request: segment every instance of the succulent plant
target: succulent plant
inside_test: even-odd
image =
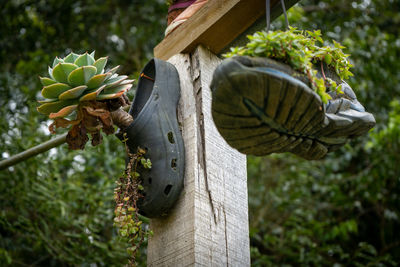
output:
[[[95,60],[93,51],[91,54],[86,53],[79,55],[72,52],[64,58],[55,57],[52,67],[49,67],[49,77],[40,77],[41,82],[44,86],[41,93],[45,99],[38,102],[42,104],[36,109],[41,113],[48,115],[54,121],[49,127],[50,132],[55,133],[55,128],[61,127],[66,128],[72,126],[68,133],[66,140],[70,149],[83,149],[86,143],[89,139],[88,134],[92,135],[92,145],[96,145],[101,143],[102,138],[100,130],[107,134],[114,134],[114,123],[118,125],[113,119],[113,114],[120,114],[114,117],[117,121],[121,118],[129,122],[125,117],[130,119],[130,115],[118,108],[126,104],[123,94],[131,88],[133,80],[128,80],[126,75],[119,75],[115,73],[119,66],[106,71],[103,70],[107,62],[107,57],[102,57]],[[75,110],[76,116],[72,116]]]
[[[101,57],[95,61],[94,52],[90,54],[86,53],[80,55],[72,53],[61,59],[57,57],[54,59],[53,66],[48,69],[50,78],[44,77],[40,77],[41,82],[44,86],[41,92],[45,100],[39,101],[42,104],[36,109],[41,113],[48,115],[52,119],[66,117],[78,108],[79,104],[85,101],[96,100],[103,100],[117,98],[131,88],[133,80],[127,80],[127,75],[119,75],[115,73],[119,66],[113,68],[107,71],[103,71],[107,61],[107,57]]]

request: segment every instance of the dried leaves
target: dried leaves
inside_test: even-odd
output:
[[[89,139],[87,135],[87,133],[86,128],[82,125],[81,121],[79,124],[73,126],[67,135],[66,140],[70,149],[76,150],[79,149],[84,149],[85,145]]]
[[[52,124],[48,127],[51,133],[55,133],[55,129],[60,127],[65,128],[72,127],[69,131],[66,139],[70,149],[76,150],[79,149],[83,149],[89,139],[88,134],[90,134],[92,138],[92,145],[95,146],[102,142],[102,136],[100,132],[101,130],[108,135],[114,133],[114,124],[107,103],[95,101],[83,101],[78,107],[77,112],[77,116],[75,120],[69,120],[62,118],[56,118]]]

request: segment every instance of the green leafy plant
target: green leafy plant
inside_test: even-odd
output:
[[[249,42],[243,47],[239,47],[231,48],[231,52],[224,55],[225,57],[242,56],[265,57],[280,61],[289,65],[295,70],[307,75],[311,86],[317,93],[325,104],[331,97],[325,92],[328,90],[338,90],[340,93],[340,87],[330,78],[325,76],[323,62],[330,68],[334,70],[340,79],[346,79],[353,74],[348,70],[352,67],[347,58],[349,55],[343,53],[343,46],[333,40],[333,46],[320,46],[317,44],[323,44],[320,31],[301,31],[291,27],[286,31],[275,31],[271,32],[260,31],[248,36]],[[321,78],[318,72],[319,67],[323,76]]]
[[[36,109],[41,113],[48,115],[50,119],[54,119],[54,123],[49,126],[50,132],[55,133],[55,128],[61,127],[66,128],[73,125],[67,137],[67,142],[71,149],[82,149],[88,140],[87,133],[91,134],[93,146],[101,143],[102,138],[100,132],[101,128],[107,134],[111,134],[114,132],[113,121],[111,117],[111,111],[116,110],[124,104],[123,94],[131,88],[133,80],[128,80],[126,75],[118,75],[116,72],[119,66],[106,71],[104,69],[107,62],[107,57],[102,57],[95,60],[93,51],[91,54],[86,53],[79,55],[72,52],[64,58],[56,57],[48,71],[50,77],[39,77],[43,86],[41,93],[45,99],[38,101],[42,104]],[[75,119],[73,116],[74,111],[76,114]]]

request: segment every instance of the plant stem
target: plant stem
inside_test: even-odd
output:
[[[121,130],[125,130],[133,121],[133,120],[132,116],[123,109],[122,110],[121,108],[111,112],[111,116],[114,124],[120,128]]]
[[[6,169],[6,168],[16,164],[29,158],[37,155],[38,154],[45,152],[52,148],[56,147],[66,142],[66,139],[67,133],[64,134],[59,136],[43,143],[31,148],[4,160],[0,161],[0,170]]]
[[[321,69],[324,80],[326,80],[326,76],[325,76],[322,60],[321,63]]]

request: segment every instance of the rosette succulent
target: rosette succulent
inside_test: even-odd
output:
[[[133,80],[127,80],[127,75],[119,75],[115,73],[119,66],[113,68],[107,71],[103,71],[107,61],[107,57],[101,57],[95,61],[94,52],[90,54],[86,53],[80,55],[72,53],[61,59],[57,57],[54,59],[53,66],[48,68],[50,78],[44,77],[40,77],[41,82],[44,86],[41,93],[45,100],[39,101],[42,105],[37,108],[39,112],[48,115],[50,119],[65,117],[77,109],[80,104],[85,101],[96,100],[105,100],[119,97],[131,88]]]
[[[88,139],[87,133],[92,136],[92,144],[96,145],[100,143],[102,138],[100,132],[101,128],[106,134],[110,134],[114,132],[112,113],[123,112],[119,108],[126,103],[123,94],[131,88],[133,80],[128,80],[126,75],[118,75],[116,72],[119,66],[106,71],[104,69],[107,62],[107,57],[102,57],[95,60],[93,51],[91,54],[85,53],[80,55],[72,53],[63,58],[55,57],[52,67],[49,67],[49,77],[39,77],[43,86],[41,93],[45,99],[40,101],[41,105],[36,109],[40,112],[48,116],[55,121],[49,126],[50,132],[55,133],[54,128],[62,127],[65,128],[72,126],[67,136],[67,142],[71,149],[83,149]],[[130,116],[125,111],[125,116]]]

